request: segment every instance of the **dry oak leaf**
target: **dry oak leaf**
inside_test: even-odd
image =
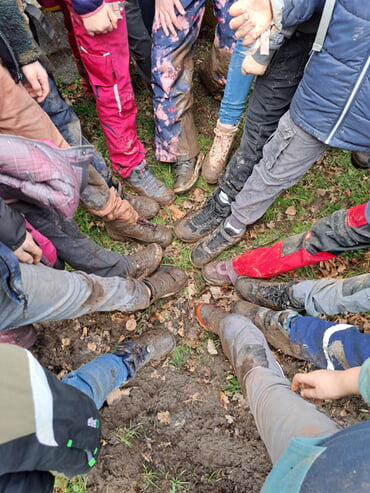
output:
[[[169,424],[171,420],[170,414],[169,411],[161,411],[157,413],[157,418],[160,423],[165,424]]]
[[[289,206],[286,210],[285,213],[290,216],[295,216],[296,214],[296,209],[294,205],[291,205],[293,206]]]
[[[227,396],[224,392],[220,391],[219,393],[221,405],[224,409],[227,409],[229,402],[229,400]]]
[[[185,216],[185,212],[181,210],[178,206],[173,204],[173,205],[168,206],[168,210],[169,209],[173,220],[175,221],[184,217]]]
[[[129,395],[132,389],[133,388],[124,388],[122,389],[118,388],[114,390],[107,396],[106,401],[108,405],[109,406],[110,406],[115,403],[118,402],[124,397]]]
[[[217,355],[218,353],[217,349],[216,348],[213,340],[212,339],[208,339],[207,344],[207,350],[209,354],[213,355]]]

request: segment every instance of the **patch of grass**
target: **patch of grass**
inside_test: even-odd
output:
[[[53,493],[87,493],[87,475],[81,475],[81,476],[77,476],[71,479],[66,478],[61,476],[57,476],[55,480],[54,488]]]
[[[214,471],[204,478],[204,482],[207,484],[211,484],[220,482],[224,478],[220,477],[221,471]]]
[[[189,359],[190,358],[192,353],[192,349],[188,346],[184,344],[178,344],[173,350],[171,354],[171,358],[169,362],[178,369],[182,370],[186,363]]]
[[[143,470],[142,477],[145,483],[144,489],[151,487],[158,489],[160,489],[156,482],[160,480],[160,474],[149,469],[147,465],[143,463]]]
[[[242,391],[239,383],[237,377],[229,372],[226,372],[224,376],[225,380],[224,386],[223,387],[225,392],[229,394],[241,393]]]
[[[141,438],[145,435],[143,428],[140,424],[132,426],[130,422],[130,426],[126,427],[123,426],[116,429],[115,434],[119,441],[125,445],[130,448],[132,447],[132,443],[134,439]]]

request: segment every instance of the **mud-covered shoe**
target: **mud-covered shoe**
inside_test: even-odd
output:
[[[132,371],[132,376],[139,369],[146,365],[153,360],[160,360],[173,350],[176,344],[175,337],[168,331],[160,331],[156,330],[147,332],[135,339],[125,341],[115,347],[114,354],[122,358],[126,366],[128,366]]]
[[[156,216],[160,209],[160,204],[153,199],[142,195],[135,195],[123,192],[120,193],[121,198],[127,200],[138,213],[140,217],[142,217],[146,219],[150,219]]]
[[[173,295],[183,288],[187,284],[188,278],[187,274],[179,267],[162,265],[158,269],[153,275],[143,280],[144,283],[149,287],[151,294],[151,303],[161,298],[169,297]]]
[[[0,331],[0,343],[16,345],[27,349],[33,346],[34,343],[36,342],[37,336],[36,332],[32,324],[31,324],[16,328],[4,330]]]
[[[190,190],[195,184],[199,176],[200,170],[205,156],[201,152],[192,159],[181,162],[177,162],[173,164],[174,183],[173,188],[174,188],[174,192],[179,194],[184,193]]]
[[[196,242],[213,231],[226,218],[230,215],[231,209],[230,204],[223,204],[217,199],[218,193],[214,192],[208,199],[201,209],[184,217],[177,222],[174,227],[174,234],[180,239],[185,242]]]
[[[230,234],[225,230],[223,221],[216,229],[197,244],[192,250],[190,259],[193,265],[197,267],[201,267],[210,262],[225,250],[238,243],[244,237],[244,231],[240,234]]]
[[[171,203],[175,200],[175,193],[163,183],[155,177],[144,160],[140,165],[136,166],[132,171],[129,177],[124,180],[129,187],[140,195],[144,195],[157,201],[162,207]]]
[[[158,224],[150,222],[140,217],[134,225],[128,225],[125,221],[117,220],[111,221],[106,223],[106,231],[111,238],[118,241],[126,241],[129,239],[133,239],[145,243],[158,243],[163,248],[165,248],[172,242],[173,238],[172,232],[167,228]]]
[[[228,157],[238,126],[224,125],[218,120],[216,127],[214,130],[215,137],[211,148],[203,163],[202,170],[202,176],[207,183],[213,184],[217,183],[226,166]]]
[[[198,305],[197,304],[195,311],[197,320],[202,327],[206,330],[216,334],[220,336],[220,324],[225,316],[230,314],[218,306],[211,304],[203,303]]]
[[[266,307],[275,310],[282,310],[291,309],[300,313],[305,311],[304,305],[293,298],[293,286],[297,284],[296,282],[274,282],[264,281],[247,277],[239,277],[236,282],[235,285],[236,290],[240,297],[252,303]]]
[[[244,316],[251,320],[262,332],[271,345],[289,355],[302,360],[301,352],[299,346],[290,343],[290,323],[296,318],[301,316],[297,312],[292,310],[276,311],[250,303],[246,301],[239,301],[232,304],[231,311]]]
[[[211,262],[203,266],[202,271],[202,275],[207,284],[222,286],[230,285],[234,284],[238,278],[238,274],[233,267],[233,258],[222,261]]]
[[[132,277],[139,279],[146,277],[153,273],[158,267],[162,259],[163,252],[161,246],[155,243],[154,243],[128,256],[135,264],[135,272],[131,274],[131,278]]]
[[[352,152],[351,155],[351,161],[354,167],[358,169],[369,169],[370,167],[370,153],[364,152]]]

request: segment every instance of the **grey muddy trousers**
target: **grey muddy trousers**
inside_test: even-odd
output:
[[[235,314],[230,314],[223,319],[220,326],[222,346],[236,372],[243,391],[246,396],[250,409],[255,419],[257,428],[266,447],[273,464],[275,464],[288,447],[291,439],[295,437],[319,437],[339,431],[340,427],[313,404],[305,400],[290,390],[290,382],[286,378],[271,352],[263,335],[248,318]],[[243,371],[243,364],[247,358],[250,347],[261,344],[265,350],[268,367],[259,366],[248,372]]]

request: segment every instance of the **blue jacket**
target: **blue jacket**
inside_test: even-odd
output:
[[[370,2],[366,0],[337,0],[322,49],[319,53],[313,53],[308,63],[302,80],[291,103],[290,110],[293,121],[303,130],[329,145],[350,150],[370,151],[370,112],[369,108],[370,96]],[[311,17],[314,11],[323,7],[324,0],[272,0],[274,20],[278,27],[288,28],[301,23]]]

